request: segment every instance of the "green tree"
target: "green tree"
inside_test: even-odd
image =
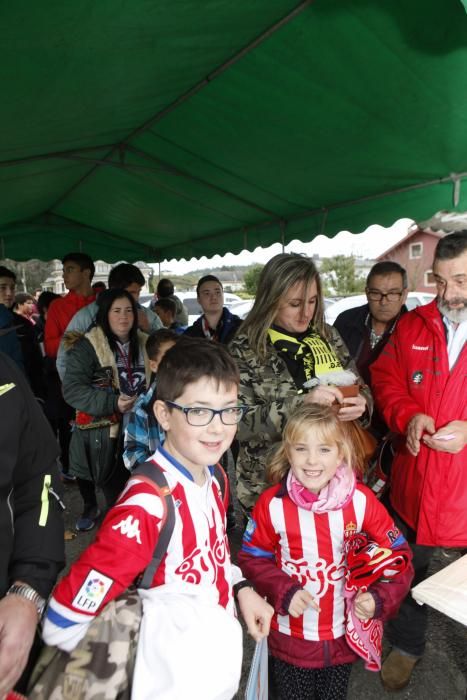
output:
[[[245,291],[254,296],[256,295],[257,288],[260,275],[264,266],[258,264],[252,266],[245,272],[243,280],[244,284]]]
[[[365,278],[357,276],[355,268],[355,260],[354,256],[337,255],[323,260],[320,270],[322,277],[325,294],[345,296],[362,293],[365,288]]]

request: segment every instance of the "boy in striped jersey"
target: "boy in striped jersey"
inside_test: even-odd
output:
[[[183,339],[165,354],[158,371],[158,397],[154,408],[157,420],[165,432],[165,441],[150,459],[164,473],[175,504],[175,526],[165,555],[155,573],[150,590],[140,591],[144,610],[131,696],[139,700],[156,697],[160,700],[187,697],[208,699],[232,697],[237,689],[241,667],[241,631],[236,620],[233,591],[236,587],[238,604],[250,633],[257,641],[268,633],[272,609],[244,580],[240,570],[231,563],[225,528],[225,502],[212,468],[231,444],[244,410],[238,403],[237,393],[239,378],[237,366],[222,346],[201,340]],[[70,651],[83,638],[91,621],[109,601],[117,597],[145,570],[151,560],[163,521],[164,503],[151,486],[136,475],[131,477],[114,507],[109,510],[96,538],[57,586],[48,607],[43,631],[45,642]]]

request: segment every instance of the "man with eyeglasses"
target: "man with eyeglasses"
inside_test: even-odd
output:
[[[351,355],[355,361],[360,374],[371,388],[370,366],[379,356],[394,330],[399,319],[407,310],[405,303],[408,294],[406,270],[394,261],[384,261],[375,264],[371,269],[367,278],[365,291],[368,303],[356,308],[349,309],[339,314],[334,324],[345,343]],[[387,427],[378,412],[374,411],[371,425],[371,429],[376,438],[382,438],[387,432]]]
[[[441,238],[436,247],[433,265],[433,273],[437,288],[437,298],[427,305],[418,307],[403,317],[385,348],[371,368],[373,394],[377,404],[391,430],[400,437],[392,469],[390,499],[397,525],[408,541],[413,551],[414,586],[424,579],[435,547],[460,549],[467,547],[467,250],[467,229]],[[427,623],[427,607],[418,605],[410,596],[402,604],[398,616],[387,625],[386,633],[393,648],[382,667],[383,685],[390,690],[399,690],[407,685],[417,661],[423,656]]]

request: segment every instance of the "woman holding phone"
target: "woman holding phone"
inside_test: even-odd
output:
[[[119,289],[111,289],[100,293],[98,300],[98,310],[94,327],[83,335],[75,335],[66,339],[68,353],[67,368],[63,384],[64,399],[76,410],[75,424],[70,446],[70,473],[76,477],[84,505],[83,512],[75,527],[80,531],[92,529],[100,514],[95,493],[95,484],[101,487],[108,507],[112,505],[128,478],[128,472],[123,465],[121,445],[122,426],[138,395],[145,391],[149,385],[150,373],[149,362],[144,348],[147,335],[138,330],[137,310],[134,299],[129,292]]]

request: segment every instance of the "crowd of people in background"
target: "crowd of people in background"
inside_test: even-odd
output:
[[[203,313],[192,325],[170,279],[161,279],[149,309],[139,305],[139,295],[146,281],[138,267],[124,262],[111,269],[107,285],[93,283],[94,263],[85,253],[68,253],[63,259],[64,297],[45,291],[36,296],[16,291],[16,275],[0,266],[0,400],[12,399],[8,435],[0,436],[11,463],[0,498],[0,515],[13,491],[15,522],[32,533],[28,547],[8,537],[0,561],[0,627],[11,630],[15,614],[24,626],[24,640],[7,646],[0,640],[0,697],[18,682],[33,644],[35,628],[63,561],[63,527],[60,520],[60,480],[79,490],[83,506],[74,526],[77,532],[92,530],[107,513],[100,537],[57,588],[46,618],[46,640],[70,651],[86,633],[89,615],[78,601],[90,570],[98,570],[105,581],[113,581],[116,569],[103,538],[120,546],[115,530],[135,541],[161,521],[159,501],[132,473],[149,460],[159,465],[177,494],[176,535],[167,546],[164,570],[155,570],[150,588],[187,579],[182,567],[197,567],[186,553],[197,545],[207,558],[218,555],[227,530],[246,527],[237,571],[226,558],[215,570],[213,595],[230,615],[233,606],[229,585],[237,583],[236,595],[251,634],[259,639],[270,631],[272,697],[285,698],[346,697],[351,665],[359,655],[381,672],[382,684],[391,691],[405,687],[425,648],[427,611],[409,596],[410,583],[425,579],[434,547],[467,548],[467,480],[465,469],[467,437],[467,231],[439,239],[432,268],[438,295],[432,302],[409,313],[405,305],[408,292],[407,273],[397,262],[375,264],[366,279],[367,304],[339,315],[333,327],[325,323],[321,277],[312,260],[299,254],[278,254],[263,267],[252,309],[244,322],[225,306],[222,282],[212,274],[201,277],[195,290]],[[105,584],[95,615],[150,564],[153,536],[142,560],[132,548],[117,587]],[[384,663],[362,630],[390,619],[385,629],[392,648]],[[351,580],[350,561],[365,554],[369,585],[352,596],[343,590]],[[372,576],[371,546],[379,547],[396,567],[390,584]],[[381,446],[385,445],[385,490],[374,489],[364,473],[369,464],[381,466]],[[208,469],[229,454],[235,465],[236,483],[230,483]],[[347,638],[346,610],[350,610],[359,643],[359,652]],[[231,492],[236,490],[242,516],[235,517]],[[151,686],[149,667],[139,660],[141,676]],[[224,620],[233,650],[237,649],[234,629]],[[253,587],[261,594],[254,597],[240,592]],[[15,598],[29,601],[23,613]],[[205,533],[204,517],[213,520]],[[189,545],[183,527],[192,533]]]

